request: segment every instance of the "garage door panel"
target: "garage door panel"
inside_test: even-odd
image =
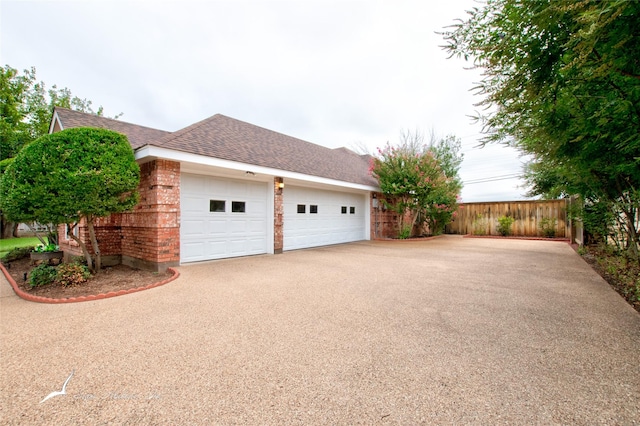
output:
[[[184,220],[184,218],[181,222],[181,231],[186,237],[192,236],[196,236],[201,234],[205,228],[205,221],[201,220]]]
[[[206,221],[207,225],[206,231],[206,235],[210,236],[221,235],[225,234],[227,231],[227,220],[214,220],[210,219]],[[204,229],[206,228],[202,228],[201,233]]]
[[[187,243],[182,245],[181,250],[181,255],[186,256],[193,258],[203,257],[203,255],[205,248],[205,242],[198,242],[196,243]]]
[[[207,251],[202,255],[202,259],[197,260],[203,260],[218,259],[227,257],[227,245],[225,241],[210,241],[206,243]]]
[[[364,194],[360,194],[287,186],[284,192],[284,249],[287,250],[348,242],[366,239],[365,228],[365,203],[367,199]],[[298,213],[297,204],[305,204],[305,213]],[[317,213],[310,213],[310,205],[317,206]],[[342,206],[347,208],[347,214],[342,214]],[[355,214],[350,214],[351,207],[355,207]]]
[[[268,208],[268,183],[252,182],[217,177],[183,174],[181,178],[181,262],[188,262],[263,253],[267,253]],[[224,201],[224,211],[210,212],[210,200]],[[232,202],[244,202],[244,212],[232,212]]]

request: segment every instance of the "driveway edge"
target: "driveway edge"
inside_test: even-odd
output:
[[[161,286],[177,279],[181,274],[175,269],[171,267],[167,268],[173,275],[167,279],[144,286],[115,292],[102,293],[95,295],[82,296],[59,299],[49,298],[29,294],[21,290],[13,278],[8,272],[4,266],[0,262],[0,268],[11,286],[18,297],[31,302],[54,304],[83,302],[88,301],[100,300],[133,293]]]

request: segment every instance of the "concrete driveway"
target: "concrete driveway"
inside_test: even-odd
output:
[[[447,236],[422,242],[365,242],[273,255],[218,261],[180,267],[181,277],[168,285],[143,292],[99,301],[60,305],[36,304],[15,297],[2,278],[1,306],[2,368],[0,416],[2,424],[560,424],[640,424],[640,317],[567,244],[535,241],[469,239]],[[73,371],[64,394],[40,403],[49,393],[59,390]]]

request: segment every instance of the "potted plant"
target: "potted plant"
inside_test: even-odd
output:
[[[45,261],[48,263],[53,259],[57,259],[61,260],[63,257],[63,253],[56,244],[40,244],[34,248],[34,250],[30,253],[30,257],[32,261]]]

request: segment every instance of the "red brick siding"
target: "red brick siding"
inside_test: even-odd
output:
[[[156,160],[140,165],[141,177],[139,187],[140,201],[132,212],[122,213],[99,219],[96,224],[96,235],[102,256],[123,256],[127,263],[154,269],[160,269],[179,264],[180,256],[180,204],[180,164],[172,161],[164,160]],[[67,240],[64,234],[64,224],[59,227],[60,247],[70,255],[79,256],[83,254],[80,248],[73,240]],[[81,226],[78,231],[92,253],[86,226]]]
[[[283,247],[283,194],[284,188],[279,188],[279,185],[285,181],[280,177],[275,177],[274,180],[273,190],[274,202],[274,253],[278,254],[282,253]]]
[[[371,217],[370,221],[371,225],[371,239],[380,238],[396,238],[398,235],[398,215],[395,213],[385,208],[383,203],[384,195],[380,193],[371,193],[370,199],[371,213]],[[374,208],[373,204],[374,194],[378,201],[378,207]]]
[[[122,214],[122,255],[148,263],[172,265],[178,265],[180,258],[180,205],[180,164],[169,160],[156,160],[140,165],[141,179],[139,187],[140,201],[133,212]]]

